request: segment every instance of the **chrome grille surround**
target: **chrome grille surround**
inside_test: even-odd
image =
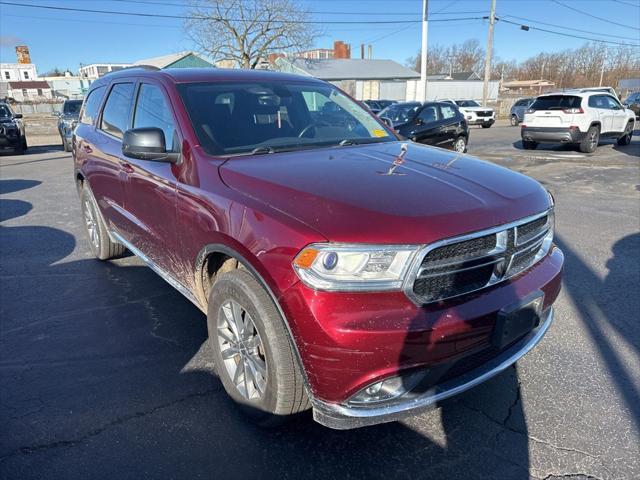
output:
[[[403,291],[417,306],[433,303],[478,291],[513,277],[535,264],[547,254],[553,242],[554,219],[553,208],[549,210],[503,225],[465,235],[442,240],[425,246],[416,255],[403,284]],[[458,292],[454,291],[434,297],[424,292],[417,292],[416,288],[433,280],[437,289],[446,291],[449,283],[456,280],[456,276],[470,282],[469,288]],[[443,247],[449,247],[448,251],[456,251],[451,246],[460,245],[463,252],[472,251],[469,241],[478,240],[481,245],[486,245],[489,238],[490,242],[485,251],[473,256],[453,256],[449,261],[437,252]],[[433,252],[434,261],[429,261],[428,256]]]

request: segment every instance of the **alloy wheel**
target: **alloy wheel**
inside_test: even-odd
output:
[[[591,149],[595,149],[597,147],[598,143],[598,132],[595,130],[589,133],[589,145]]]
[[[217,337],[223,362],[227,373],[241,395],[247,399],[254,399],[261,398],[266,391],[267,379],[267,366],[264,348],[259,334],[249,313],[234,300],[229,300],[220,307],[217,322]]]
[[[99,238],[98,227],[97,223],[91,203],[87,200],[85,200],[84,207],[84,215],[85,223],[88,233],[90,242],[95,249],[99,251]]]
[[[454,146],[454,150],[458,153],[464,153],[466,147],[466,143],[464,139],[461,137],[456,140]]]

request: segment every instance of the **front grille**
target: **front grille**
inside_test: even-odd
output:
[[[551,214],[546,213],[533,219],[529,218],[487,232],[483,232],[446,241],[440,246],[428,247],[416,272],[410,295],[419,303],[426,304],[470,293],[492,285],[515,275],[532,266],[550,248],[550,231],[552,227]]]
[[[492,114],[492,112],[490,111],[477,111],[476,114],[479,117],[490,117]]]

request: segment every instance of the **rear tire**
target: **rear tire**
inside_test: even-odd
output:
[[[92,194],[86,185],[81,190],[81,208],[83,215],[84,222],[87,232],[92,253],[97,258],[101,260],[107,260],[121,256],[126,250],[123,245],[112,241],[108,234],[107,229],[101,214]]]
[[[248,270],[238,269],[219,275],[210,291],[207,318],[208,331],[217,372],[227,393],[254,422],[262,426],[275,426],[281,424],[288,416],[308,409],[310,404],[305,392],[303,376],[296,359],[296,355],[283,319],[268,293]]]
[[[480,126],[482,126],[482,128],[489,128],[493,125],[490,123],[484,123]]]
[[[518,119],[516,115],[512,115],[510,121],[511,126],[517,126],[519,123]]]
[[[583,153],[593,153],[596,149],[598,145],[599,141],[600,129],[598,126],[591,126],[588,130],[584,138],[579,145],[579,150]]]
[[[453,146],[453,150],[458,153],[465,153],[467,149],[467,142],[465,137],[463,136],[459,136],[454,142]]]
[[[532,141],[522,140],[522,145],[525,150],[534,150],[537,148],[538,144],[537,142]]]
[[[622,137],[618,138],[617,140],[617,144],[623,146],[628,145],[631,143],[633,132],[634,123],[633,122],[629,122]]]

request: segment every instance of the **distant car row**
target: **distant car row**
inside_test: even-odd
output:
[[[0,151],[11,150],[17,154],[22,154],[27,148],[27,143],[24,126],[22,120],[22,114],[14,113],[7,103],[0,102]]]

